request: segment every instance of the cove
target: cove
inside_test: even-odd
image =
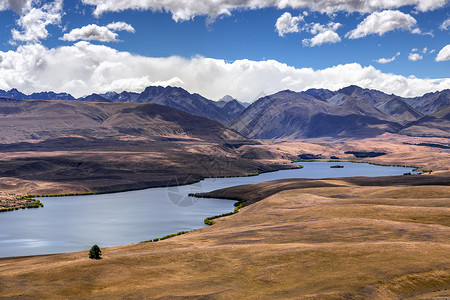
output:
[[[209,178],[190,185],[155,188],[111,194],[46,198],[38,198],[46,207],[37,209],[29,209],[0,213],[0,257],[61,253],[87,250],[94,244],[98,244],[101,248],[130,244],[182,231],[197,229],[206,226],[203,222],[204,218],[233,211],[235,201],[219,199],[195,198],[186,196],[190,193],[200,193],[233,186],[289,178],[310,178],[314,179],[336,177],[367,176],[388,176],[401,175],[412,170],[411,168],[378,166],[362,163],[338,162],[300,162],[305,167],[301,169],[284,170],[247,177],[221,178]],[[337,164],[344,166],[344,168],[329,168]]]

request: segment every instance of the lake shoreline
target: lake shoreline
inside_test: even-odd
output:
[[[145,199],[149,196],[142,196],[150,193],[162,193],[163,197],[170,197],[165,201],[159,196],[159,206],[165,203],[169,200],[173,202],[173,204],[180,205],[176,202],[181,200],[191,202],[192,204],[198,201],[188,196],[192,196],[192,190],[205,189],[212,191],[220,190],[222,187],[227,188],[260,182],[273,181],[273,180],[278,181],[291,178],[304,178],[300,180],[320,183],[320,182],[333,179],[334,178],[339,178],[331,176],[331,174],[340,174],[346,178],[353,175],[366,176],[385,176],[388,174],[394,174],[399,175],[404,173],[403,168],[391,168],[375,166],[368,164],[362,165],[349,162],[342,162],[347,166],[345,170],[330,170],[329,166],[332,162],[314,162],[312,163],[303,163],[308,166],[305,171],[301,167],[290,168],[287,170],[281,170],[280,173],[274,173],[275,175],[264,173],[260,174],[260,176],[240,177],[216,178],[209,178],[202,181],[200,185],[188,185],[163,188],[164,189],[159,188],[151,189],[147,192],[143,191],[132,191],[134,194],[116,194],[120,198],[114,197],[100,197],[106,195],[104,194],[91,195],[97,197],[89,199],[90,195],[85,195],[89,198],[78,198],[77,196],[68,196],[74,200],[60,202],[60,201],[56,199],[52,200],[52,206],[57,205],[63,207],[73,207],[72,210],[76,207],[80,207],[81,211],[86,211],[87,208],[85,203],[97,203],[102,206],[106,205],[108,213],[115,212],[110,218],[118,218],[117,213],[119,216],[122,209],[117,209],[115,205],[110,203],[116,203],[118,199],[123,199],[119,202],[123,204],[125,199],[129,202],[126,207],[132,210],[137,207],[134,198],[138,195],[139,198],[145,197],[140,200],[142,203],[139,205],[152,205],[143,203],[142,200],[148,201]],[[186,226],[182,227],[178,227],[178,230],[168,231],[164,231],[160,234],[150,234],[137,236],[137,238],[131,240],[132,244],[144,240],[149,240],[148,237],[151,237],[152,240],[158,240],[161,236],[171,235],[177,232],[182,231],[190,230],[203,227],[205,224],[210,225],[214,223],[213,219],[217,219],[217,216],[225,216],[233,214],[232,208],[216,213],[207,214],[196,221],[200,224],[190,228]],[[244,204],[241,206],[247,206],[251,204],[251,202],[242,202],[242,197],[236,197],[232,198],[228,197],[207,197],[210,198],[217,198],[213,201],[223,200],[224,199],[232,201],[239,201],[236,203],[233,202],[234,206]],[[121,245],[129,244],[130,241],[124,243],[111,240],[109,245],[107,247],[118,245],[123,244]],[[41,214],[37,213],[37,216],[41,215],[56,214],[53,210],[42,212]],[[48,235],[42,235],[32,236],[38,241]],[[175,197],[179,197],[178,199],[170,198],[172,193],[175,193]],[[46,238],[50,241],[55,240],[50,235]],[[22,238],[22,235],[16,235],[16,239]],[[16,218],[12,216],[8,219],[12,221]],[[66,227],[65,223],[61,223],[62,228]],[[75,233],[80,232],[74,228],[72,229]],[[120,219],[117,219],[116,223],[121,224]],[[322,177],[329,172],[329,177]],[[65,251],[63,249],[64,253],[72,252],[71,250]],[[143,224],[138,226],[144,229]],[[307,179],[309,178],[320,178],[318,179]],[[40,199],[46,203],[45,199]],[[53,250],[58,251],[58,247]],[[180,189],[176,188],[178,187],[183,187]],[[179,193],[186,193],[185,195]],[[105,211],[101,214],[104,215]],[[63,209],[67,211],[67,208]],[[21,214],[20,218],[23,218]],[[10,240],[13,237],[9,237]],[[9,250],[5,249],[3,250],[7,251]],[[75,214],[74,217],[78,215]],[[145,193],[138,193],[143,192]]]

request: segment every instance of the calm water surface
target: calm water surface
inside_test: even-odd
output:
[[[345,168],[333,169],[329,167],[337,163],[326,162],[302,162],[304,169],[278,171],[250,177],[206,179],[198,183],[178,187],[156,188],[112,194],[47,198],[40,198],[46,207],[37,209],[31,209],[0,213],[0,257],[31,255],[70,252],[89,249],[94,243],[102,247],[106,247],[130,244],[185,230],[197,229],[205,226],[203,222],[205,217],[233,211],[235,201],[228,200],[196,198],[188,197],[187,194],[193,192],[207,192],[226,187],[286,178],[317,178],[363,176],[381,176],[400,175],[411,170],[410,168],[396,167],[385,167],[355,163],[338,163]]]

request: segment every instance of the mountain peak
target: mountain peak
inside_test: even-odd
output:
[[[219,102],[221,101],[225,102],[229,102],[234,100],[238,100],[233,97],[229,95],[226,95],[220,99]]]

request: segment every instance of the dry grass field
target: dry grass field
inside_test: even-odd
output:
[[[66,298],[81,299],[93,298],[166,299],[270,299],[275,298],[322,299],[447,299],[450,295],[450,186],[449,177],[427,176],[405,176],[371,179],[363,178],[320,180],[283,180],[225,189],[217,193],[227,196],[240,195],[250,200],[261,200],[242,208],[238,214],[216,220],[217,224],[163,241],[104,249],[104,258],[98,262],[87,258],[87,251],[57,255],[0,259],[0,296],[6,299]],[[416,178],[409,184],[404,178]]]
[[[334,154],[345,160],[355,159],[344,151],[387,151],[387,155],[369,159],[375,163],[413,165],[433,170],[433,174],[374,178],[341,178],[322,180],[290,179],[230,188],[213,192],[215,196],[242,197],[248,200],[238,214],[218,219],[215,225],[162,241],[103,249],[103,259],[98,261],[88,259],[88,251],[35,257],[0,258],[0,299],[241,299],[446,299],[450,298],[450,155],[448,150],[409,144],[428,143],[446,143],[441,139],[423,139],[387,135],[359,141],[329,141],[325,139],[302,141],[263,141],[254,145],[243,145],[233,153],[249,163],[243,166],[238,159],[227,171],[236,173],[257,168],[268,162],[284,162],[302,153],[320,154],[327,158]],[[103,167],[94,172],[106,172],[110,166],[115,169],[116,181],[134,185],[147,166],[160,166],[147,176],[148,180],[164,180],[171,170],[180,175],[203,174],[210,167],[196,163],[198,159],[183,165],[176,165],[178,157],[201,157],[203,149],[212,149],[210,145],[202,146],[184,143],[182,147],[164,155],[157,151],[133,151],[25,152],[3,153],[0,158],[4,166],[22,159],[42,161],[74,161],[82,159],[87,170],[97,162]],[[0,187],[10,196],[36,191],[54,192],[69,191],[89,191],[110,187],[107,180],[83,181],[77,172],[64,179],[42,177],[42,181],[22,176],[0,178]],[[61,165],[60,178],[82,168]]]

